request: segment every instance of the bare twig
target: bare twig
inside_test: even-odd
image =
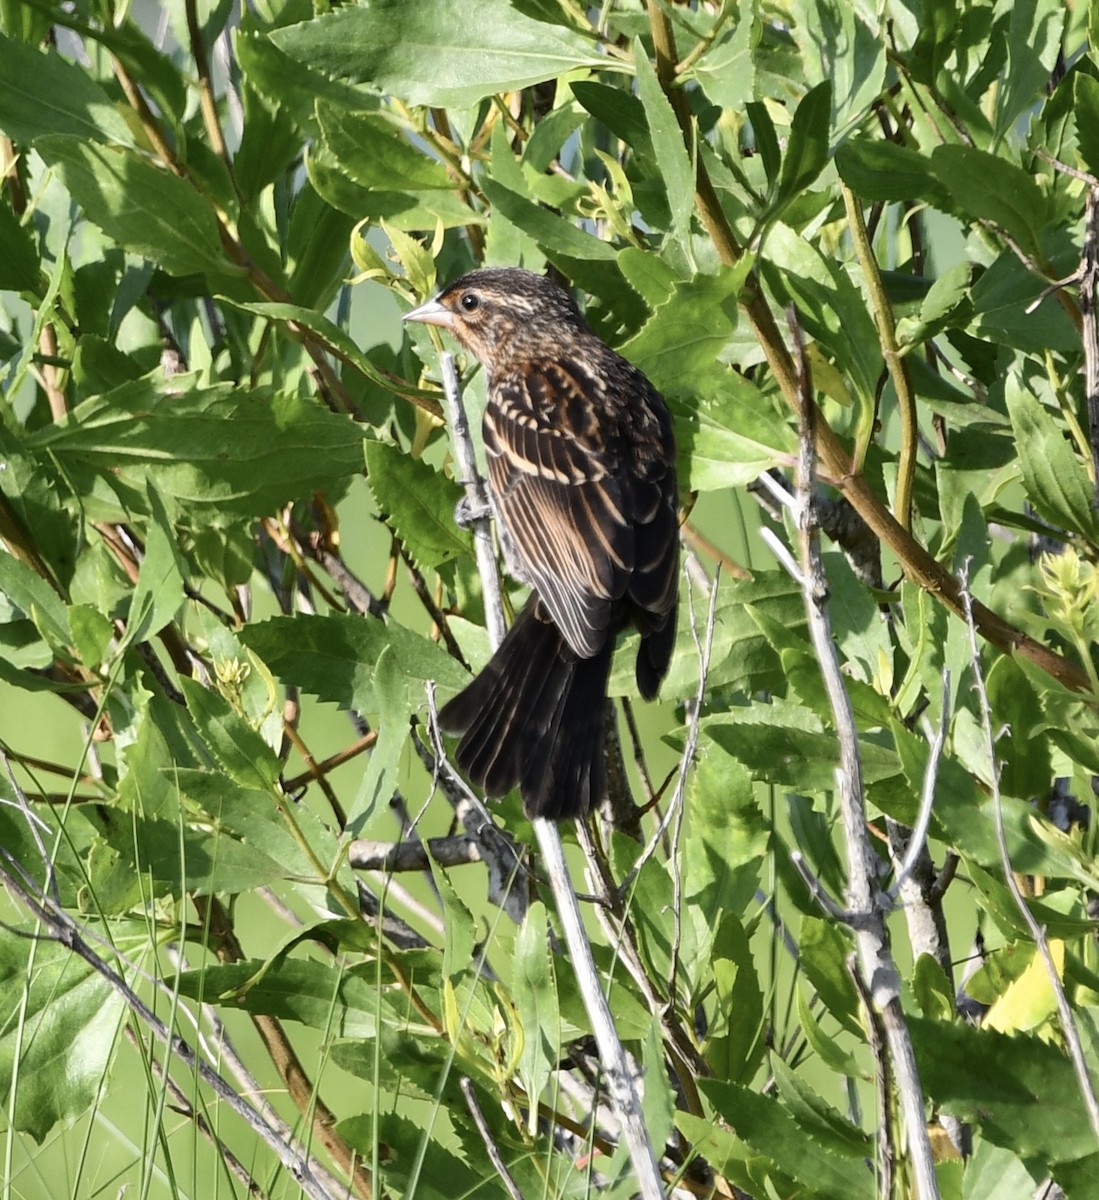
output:
[[[478,841],[467,835],[429,838],[426,843],[422,841],[406,841],[395,843],[357,839],[348,845],[348,863],[355,870],[379,870],[387,872],[429,871],[431,860],[443,867],[452,867],[481,862],[482,856]]]
[[[490,1159],[498,1174],[511,1200],[523,1200],[523,1196],[507,1167],[494,1140],[490,1129],[478,1102],[471,1080],[467,1077],[461,1077],[460,1086],[473,1120],[481,1136]]]
[[[797,366],[799,406],[799,453],[795,496],[806,613],[810,635],[832,711],[839,745],[838,794],[844,827],[847,868],[846,906],[856,920],[852,923],[861,975],[875,1012],[881,1016],[903,1111],[908,1151],[920,1200],[940,1200],[933,1155],[925,1122],[923,1092],[900,999],[900,976],[890,950],[884,912],[887,902],[878,885],[877,862],[867,834],[860,751],[853,710],[844,684],[827,609],[827,587],[813,510],[813,486],[815,462],[815,409],[797,315],[791,308],[788,315]]]
[[[1044,964],[1055,999],[1061,1028],[1077,1077],[1080,1090],[1094,1134],[1099,1140],[1099,1105],[1076,1022],[1050,949],[1045,929],[1033,915],[1019,886],[1012,867],[1004,824],[1000,786],[1001,764],[996,752],[992,713],[981,664],[975,626],[969,611],[970,599],[968,573],[970,562],[967,558],[960,575],[961,592],[970,640],[971,663],[981,714],[982,729],[990,768],[997,843],[1006,883],[1014,902],[1034,941]]]
[[[950,718],[950,671],[946,668],[943,679],[942,712],[939,728],[931,743],[931,750],[925,772],[918,815],[909,838],[904,859],[898,868],[896,879],[888,894],[890,901],[895,900],[913,870],[925,844],[931,816],[937,779],[938,767],[945,744]]]
[[[440,357],[448,419],[451,427],[452,442],[471,511],[475,554],[479,572],[486,595],[486,623],[493,648],[501,643],[506,633],[502,603],[488,603],[489,594],[500,597],[500,581],[492,535],[490,517],[491,510],[486,489],[478,473],[469,427],[460,393],[458,378],[452,355],[444,352]]]

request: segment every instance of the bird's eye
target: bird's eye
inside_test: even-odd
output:
[[[471,313],[477,310],[480,306],[481,300],[475,293],[467,292],[461,298],[460,303],[462,307],[467,313]]]

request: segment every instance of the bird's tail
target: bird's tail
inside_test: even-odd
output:
[[[455,759],[471,780],[492,796],[502,795],[518,784],[528,816],[560,820],[582,816],[607,793],[604,748],[607,682],[613,648],[613,637],[593,658],[581,659],[570,649],[536,598],[526,604],[485,669],[438,713],[442,731],[461,736]]]

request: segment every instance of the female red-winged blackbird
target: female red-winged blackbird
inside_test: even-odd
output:
[[[404,318],[445,327],[486,366],[488,399],[483,426],[492,503],[509,572],[533,587],[533,594],[483,672],[438,714],[443,731],[461,736],[456,762],[490,795],[500,796],[518,784],[527,814],[557,820],[584,815],[607,792],[604,753],[607,679],[617,633],[631,623],[642,633],[635,674],[641,696],[653,700],[668,667],[675,636],[679,554],[675,445],[665,401],[640,371],[604,344],[589,328],[569,294],[547,279],[522,269],[484,269],[467,274]]]

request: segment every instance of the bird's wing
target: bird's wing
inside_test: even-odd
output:
[[[571,648],[582,657],[591,657],[605,644],[613,602],[624,594],[634,567],[635,534],[632,490],[620,477],[621,446],[616,414],[606,406],[599,379],[573,363],[528,364],[493,384],[485,416],[485,443],[494,502],[514,554]]]

